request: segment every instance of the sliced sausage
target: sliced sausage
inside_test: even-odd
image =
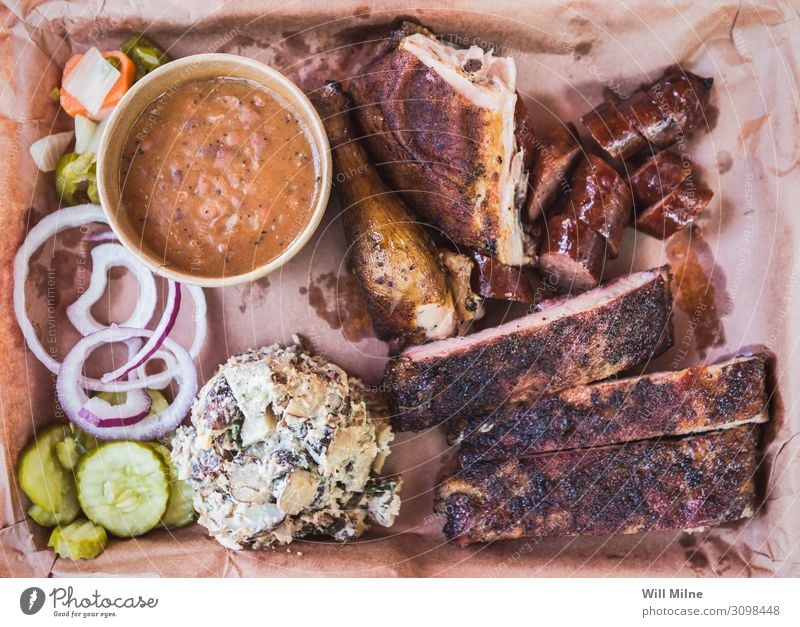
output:
[[[665,76],[657,82],[648,90],[652,99],[657,103],[664,116],[671,120],[670,127],[675,129],[675,134],[668,143],[672,143],[678,139],[679,135],[687,133],[699,124],[704,119],[704,109],[708,101],[710,90],[713,84],[713,78],[702,78],[690,72],[674,72]]]
[[[714,193],[710,189],[696,185],[691,178],[687,178],[676,188],[659,201],[638,215],[636,219],[636,229],[654,237],[665,239],[682,229],[695,220],[709,203]]]
[[[488,298],[525,303],[529,304],[535,302],[535,295],[528,278],[520,269],[503,264],[495,259],[473,251],[474,268],[472,274],[472,290],[484,298]]]
[[[622,160],[630,158],[647,146],[647,142],[641,134],[633,128],[619,110],[613,101],[606,101],[581,118],[582,123],[586,126],[592,136],[602,149],[614,158]]]
[[[623,101],[606,101],[581,119],[600,146],[614,158],[623,159],[631,158],[646,146],[648,141],[657,148],[665,148],[693,129],[703,118],[713,79],[700,77],[690,72],[675,71],[669,73],[650,86],[636,91]]]
[[[632,207],[632,197],[628,185],[610,165],[597,155],[589,155],[579,163],[572,177],[572,189],[566,204],[566,213],[592,228],[608,242],[608,250],[610,258],[615,258],[618,254],[622,237],[630,219]]]
[[[691,162],[685,161],[681,156],[669,151],[660,151],[650,158],[630,175],[629,179],[635,207],[640,211],[659,201],[682,183],[691,173]]]
[[[540,144],[537,152],[536,161],[531,176],[531,194],[528,217],[532,221],[549,208],[560,194],[568,189],[570,171],[580,155],[581,149],[576,128],[570,123],[556,127]]]
[[[599,284],[607,251],[606,240],[585,224],[568,215],[555,215],[548,220],[539,261],[540,271],[547,281],[555,285],[560,292],[581,291],[595,287]]]
[[[674,120],[663,113],[649,91],[638,91],[631,95],[627,100],[617,103],[619,111],[629,124],[635,130],[650,143],[660,148],[664,148],[674,142],[675,133]]]

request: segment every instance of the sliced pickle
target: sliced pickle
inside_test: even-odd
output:
[[[143,534],[157,526],[166,510],[169,498],[168,469],[160,455],[147,444],[135,442],[110,442],[102,445],[82,458],[77,469],[78,498],[85,515],[92,521],[118,537],[131,537]]]
[[[33,440],[24,450],[21,455],[18,468],[20,487],[32,502],[42,510],[50,514],[63,524],[69,523],[77,517],[80,511],[73,474],[62,466],[57,457],[56,446],[70,436],[71,432],[67,425],[54,425],[38,432]]]
[[[170,492],[167,508],[161,520],[162,524],[169,529],[173,529],[185,526],[195,521],[195,512],[193,504],[194,491],[189,483],[177,478],[177,473],[171,461],[171,451],[165,446],[157,442],[153,442],[149,445],[161,456],[167,466],[169,474],[169,488]]]
[[[64,469],[71,471],[76,467],[82,455],[77,439],[71,435],[55,445],[55,449],[57,458]]]
[[[46,510],[35,504],[33,504],[28,510],[28,514],[32,520],[42,527],[53,527],[58,526],[59,522],[55,514]]]
[[[92,559],[102,553],[108,542],[107,534],[105,529],[85,519],[79,519],[68,525],[54,529],[50,537],[48,544],[60,557],[73,560],[86,559]]]
[[[151,405],[149,415],[158,413],[169,407],[169,403],[165,397],[160,391],[147,388],[145,390],[151,399]],[[102,392],[96,395],[111,405],[116,405],[123,404],[126,400],[127,392]]]

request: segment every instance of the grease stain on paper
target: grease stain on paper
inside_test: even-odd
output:
[[[343,335],[348,341],[356,342],[373,335],[372,324],[360,286],[354,277],[348,273],[337,274],[333,272],[328,272],[317,276],[315,280],[310,280],[308,287],[299,287],[301,295],[307,295],[309,304],[321,319],[325,321],[331,329],[341,329]]]
[[[247,284],[241,293],[241,300],[238,308],[241,313],[245,313],[248,309],[257,308],[266,302],[270,285],[270,281],[268,276],[262,278]]]
[[[677,233],[667,243],[666,251],[673,275],[672,283],[675,302],[678,308],[686,314],[689,320],[689,330],[693,338],[697,352],[704,359],[709,348],[725,344],[725,335],[721,315],[729,299],[725,290],[725,279],[721,269],[716,265],[711,248],[703,238],[699,227],[695,226]]]
[[[731,170],[733,163],[733,159],[731,155],[728,151],[722,150],[717,155],[717,165],[718,171],[720,175],[724,174]]]

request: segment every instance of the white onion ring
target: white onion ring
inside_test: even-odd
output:
[[[119,241],[115,233],[111,230],[105,230],[93,234],[88,236],[86,240],[93,242],[117,242]]]
[[[66,309],[67,317],[83,337],[108,327],[97,321],[91,313],[91,307],[100,299],[106,288],[108,281],[108,269],[114,267],[125,267],[135,276],[139,284],[139,292],[134,309],[128,319],[120,323],[119,326],[145,328],[152,318],[156,308],[157,296],[155,281],[152,274],[128,249],[117,243],[106,243],[94,247],[91,252],[92,262],[92,273],[88,289]]]
[[[58,374],[61,365],[45,348],[39,339],[27,314],[25,292],[31,256],[44,244],[62,230],[80,227],[93,222],[108,224],[105,214],[99,205],[87,204],[61,209],[45,217],[31,229],[15,256],[13,270],[13,305],[18,324],[29,348],[36,358],[52,372]],[[178,359],[165,358],[165,354],[175,356],[173,351],[156,350],[138,367],[136,376],[129,376],[129,380],[108,382],[81,376],[81,388],[97,392],[125,392],[144,388],[163,389],[168,386],[178,365]],[[188,353],[192,359],[196,359],[203,347],[207,334],[207,305],[203,289],[197,286],[187,286],[195,305],[194,317],[195,329],[194,339]],[[165,362],[165,371],[146,376],[145,369],[146,363],[157,356]],[[113,236],[113,232],[108,231],[89,236],[91,241],[100,241]],[[116,325],[104,329],[119,329]],[[138,341],[136,351],[142,345]]]
[[[197,377],[194,363],[188,351],[169,338],[164,338],[163,347],[174,355],[178,364],[173,374],[179,386],[179,391],[173,402],[163,411],[150,415],[133,425],[108,427],[99,427],[80,416],[80,409],[90,400],[82,387],[82,373],[84,364],[92,352],[101,345],[116,342],[123,342],[132,338],[150,338],[155,334],[150,330],[119,327],[109,327],[80,340],[67,355],[61,367],[57,381],[57,392],[61,406],[68,418],[80,428],[101,439],[108,440],[124,439],[145,441],[154,439],[176,428],[189,412],[197,389]],[[113,391],[119,392],[145,388],[146,379],[112,383]],[[126,388],[129,384],[137,386]]]
[[[14,311],[23,336],[35,357],[54,373],[58,373],[61,364],[49,354],[40,341],[27,314],[25,298],[25,286],[28,274],[30,258],[44,243],[60,231],[70,228],[76,228],[92,222],[108,223],[106,217],[100,205],[86,204],[62,209],[46,216],[31,229],[22,245],[15,255],[13,271],[13,301]]]
[[[203,289],[199,286],[189,285],[187,288],[193,298],[195,307],[194,312],[195,333],[193,342],[189,350],[189,352],[193,359],[197,359],[201,350],[204,346],[207,334],[207,303]]]
[[[124,364],[111,372],[104,374],[101,378],[102,383],[107,383],[120,379],[130,372],[145,363],[160,347],[174,326],[180,309],[181,299],[181,285],[169,279],[167,283],[168,293],[163,315],[152,335],[138,352]]]

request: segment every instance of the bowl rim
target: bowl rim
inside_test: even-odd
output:
[[[142,263],[157,275],[183,283],[204,287],[226,287],[254,281],[267,275],[281,267],[298,254],[313,236],[323,218],[330,196],[332,184],[332,162],[329,141],[321,117],[303,91],[290,79],[269,65],[244,56],[222,53],[201,53],[173,60],[148,74],[133,85],[114,108],[107,121],[97,154],[97,179],[100,202],[111,229],[122,244]],[[231,77],[225,70],[233,64],[252,71],[253,76],[239,77],[255,81],[274,91],[277,85],[291,96],[290,104],[308,128],[319,165],[319,189],[306,226],[279,255],[266,263],[241,274],[218,277],[199,276],[166,265],[151,251],[137,244],[119,223],[124,217],[125,211],[121,209],[121,189],[110,190],[114,178],[113,169],[118,168],[125,140],[114,143],[111,138],[128,136],[132,124],[155,99],[145,99],[134,116],[130,125],[123,125],[124,115],[144,90],[159,82],[167,82],[190,66],[199,64],[207,71],[209,65],[217,65],[220,69],[218,77]],[[190,72],[172,84],[180,86],[198,78]]]

